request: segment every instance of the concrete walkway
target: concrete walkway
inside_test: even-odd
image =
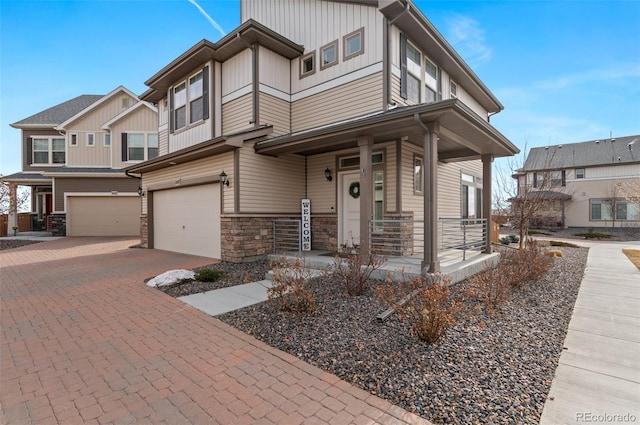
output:
[[[245,284],[179,297],[178,299],[200,310],[209,315],[214,316],[249,306],[258,303],[263,302],[267,300],[267,288],[271,286],[271,280],[263,280]]]
[[[576,302],[561,356],[541,418],[540,425],[598,423],[640,423],[640,272],[623,253],[623,249],[640,249],[640,242],[591,244],[587,265]]]
[[[269,346],[155,289],[145,286],[143,281],[171,269],[194,268],[211,263],[210,259],[155,250],[129,248],[138,240],[125,238],[73,238],[69,237],[0,252],[0,424],[171,424],[430,424],[423,419],[292,356]]]

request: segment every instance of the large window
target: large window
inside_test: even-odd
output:
[[[401,88],[401,96],[405,99],[414,104],[423,103],[431,103],[437,101],[439,97],[440,85],[440,73],[436,64],[432,61],[421,51],[407,39],[405,34],[401,32],[400,43]]]
[[[482,218],[482,179],[472,175],[462,173],[461,178],[461,218]]]
[[[590,221],[613,221],[615,213],[615,220],[626,221],[636,221],[640,220],[640,201],[636,202],[629,202],[623,198],[617,198],[613,199],[590,199]]]
[[[123,161],[143,161],[155,158],[159,155],[158,138],[157,133],[123,133],[122,158]]]
[[[205,68],[190,76],[184,81],[178,83],[171,89],[170,110],[171,132],[185,128],[189,125],[209,118],[208,97],[208,67]]]
[[[32,154],[31,163],[35,164],[50,165],[65,164],[66,159],[65,150],[65,145],[66,143],[64,138],[54,137],[34,137],[32,140]]]

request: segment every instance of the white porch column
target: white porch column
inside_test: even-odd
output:
[[[437,205],[437,172],[438,150],[438,125],[434,123],[427,126],[429,131],[425,131],[423,146],[424,165],[425,169],[423,174],[424,180],[423,184],[424,190],[424,257],[422,263],[422,272],[434,273],[440,271],[440,266],[438,258],[437,230],[438,226]]]
[[[13,227],[18,225],[17,216],[17,183],[8,183],[9,193],[9,210],[8,214],[7,235],[11,236],[14,232]]]
[[[492,253],[491,241],[492,231],[491,219],[492,203],[492,171],[493,155],[485,154],[481,156],[483,166],[483,173],[482,206],[483,210],[482,212],[483,218],[487,218],[487,229],[484,253]]]
[[[373,185],[372,164],[371,160],[373,143],[373,138],[369,136],[358,137],[358,145],[360,149],[360,241],[360,253],[363,258],[368,258],[369,251],[369,222],[373,217]]]

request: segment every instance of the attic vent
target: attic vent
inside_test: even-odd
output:
[[[595,144],[599,144],[600,142],[601,141],[597,140],[596,139]]]
[[[562,145],[558,145],[558,149],[561,149],[562,147]]]
[[[614,142],[617,140],[614,138],[613,138],[609,141]]]
[[[129,107],[129,100],[131,100],[127,97],[123,97],[122,100],[122,108],[125,109]]]

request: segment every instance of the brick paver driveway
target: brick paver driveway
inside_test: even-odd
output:
[[[287,354],[266,345],[181,302],[143,284],[143,280],[170,269],[195,267],[210,263],[208,259],[159,251],[128,248],[136,241],[122,238],[67,238],[0,252],[1,318],[2,329],[0,382],[1,424],[148,423],[156,424],[327,423],[429,423]]]

